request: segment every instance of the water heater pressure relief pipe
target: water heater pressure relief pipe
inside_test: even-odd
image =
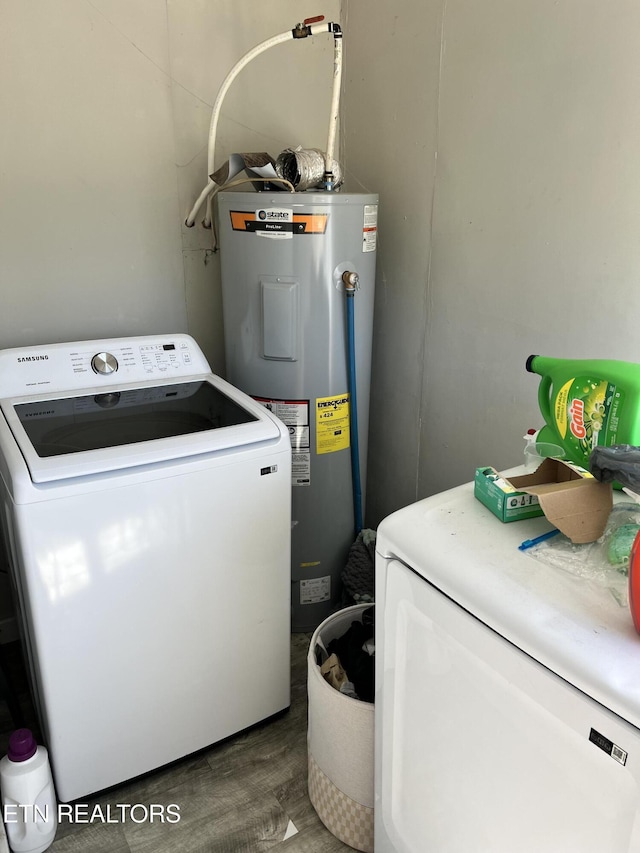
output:
[[[342,32],[339,25],[331,22],[322,24],[323,16],[307,19],[302,24],[297,24],[295,28],[269,38],[252,49],[232,68],[223,82],[213,107],[209,131],[207,165],[207,182],[184,222],[189,227],[193,227],[197,214],[203,203],[207,202],[206,214],[202,224],[209,229],[212,220],[210,196],[216,184],[211,177],[215,170],[215,144],[219,117],[223,101],[231,85],[241,70],[256,57],[270,48],[291,39],[300,39],[322,33],[329,33],[334,35],[334,72],[330,122],[325,164],[325,185],[327,189],[333,189],[333,178],[331,174],[339,103],[342,68]]]
[[[342,71],[342,33],[339,26],[334,24],[334,75],[328,137],[325,156],[325,164],[324,187],[326,191],[334,191],[335,177],[333,173],[333,169],[335,142],[339,112]]]
[[[358,273],[351,271],[345,271],[342,275],[342,280],[345,286],[347,319],[348,371],[348,377],[351,459],[355,533],[356,537],[363,528],[362,495],[359,456],[356,369],[354,313],[354,295],[359,286],[359,278]]]

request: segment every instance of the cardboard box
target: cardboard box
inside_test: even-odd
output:
[[[612,486],[596,480],[590,472],[570,462],[554,459],[545,459],[534,473],[508,478],[497,476],[493,483],[503,496],[511,501],[522,494],[537,498],[539,503],[537,515],[542,514],[574,543],[579,544],[595,541],[603,534],[613,505]],[[482,496],[482,479],[478,474],[492,469],[476,469],[475,495],[499,517],[506,515],[504,505],[499,514]],[[501,520],[515,520],[512,516]],[[519,518],[532,517],[520,514]],[[493,475],[486,475],[488,480]]]
[[[518,490],[507,480],[500,475],[494,467],[476,468],[474,486],[474,493],[476,498],[486,506],[504,523],[543,515],[537,496]]]

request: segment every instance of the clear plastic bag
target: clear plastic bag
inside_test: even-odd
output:
[[[612,509],[603,535],[595,542],[577,545],[573,543],[562,533],[531,548],[526,553],[538,560],[568,573],[589,583],[596,584],[608,590],[613,596],[620,606],[626,607],[628,603],[628,566],[630,550],[636,534],[640,528],[640,505],[632,503],[619,503]]]

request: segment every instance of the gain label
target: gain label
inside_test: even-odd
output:
[[[597,446],[615,444],[619,426],[619,415],[625,394],[611,382],[599,378],[585,377],[575,377],[561,388],[556,398],[554,409],[557,430],[563,441],[577,449],[583,457],[582,464],[588,467],[588,462],[591,451]]]

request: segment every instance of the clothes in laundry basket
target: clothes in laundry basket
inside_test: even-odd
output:
[[[347,677],[347,681],[352,683],[357,698],[364,701],[373,703],[375,688],[374,672],[375,660],[372,650],[372,643],[375,631],[375,609],[373,605],[362,613],[362,621],[353,621],[349,629],[340,637],[331,641],[326,648],[329,655],[336,655],[339,662]]]
[[[358,698],[353,684],[348,678],[336,654],[334,653],[326,659],[320,668],[321,673],[326,681],[335,689],[344,694],[353,698]]]

